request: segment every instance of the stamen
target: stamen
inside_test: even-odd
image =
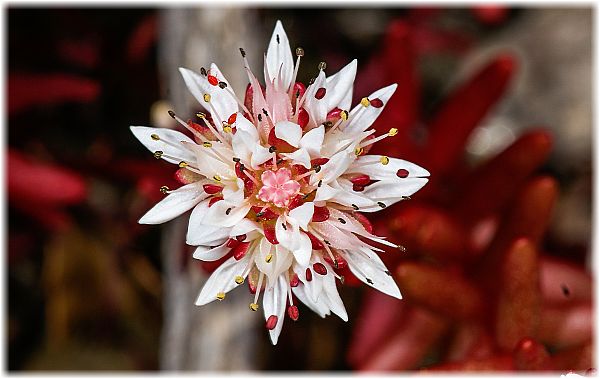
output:
[[[381,156],[380,161],[383,165],[385,165],[389,164],[389,160],[390,161],[388,157],[386,156]]]
[[[235,277],[235,283],[239,285],[243,284],[244,283],[244,279],[243,277],[238,275],[238,276]]]
[[[225,89],[227,90],[236,101],[241,108],[242,108],[244,112],[250,115],[251,115],[251,113],[244,104],[237,96],[233,91],[231,88],[227,87]]]
[[[179,123],[186,129],[191,132],[194,136],[198,137],[201,141],[206,141],[206,138],[200,133],[194,129],[190,127],[187,123],[180,118],[171,110],[170,111],[169,109],[168,114]]]
[[[245,172],[244,173],[255,185],[260,186],[260,184],[257,179],[246,170],[245,169],[241,171]]]
[[[256,304],[258,303],[258,298],[262,287],[263,277],[264,279],[264,274],[261,270],[259,277],[259,279],[257,285],[254,299],[253,303]]]
[[[199,112],[195,115],[202,120],[207,127],[215,136],[218,140],[224,144],[228,145],[228,144],[217,130],[215,126],[207,119],[205,114],[201,112]]]
[[[322,61],[318,64],[318,70],[321,71],[325,70],[327,66],[326,62]]]
[[[259,309],[259,305],[256,303],[250,303],[249,306],[250,309],[255,312]]]
[[[370,102],[368,98],[367,97],[363,97],[360,102],[361,105],[366,108],[367,107],[370,105]]]
[[[271,262],[273,258],[273,256],[270,252],[265,258],[265,262],[267,263],[271,263]]]
[[[316,169],[307,172],[301,175],[296,177],[296,181],[297,181],[318,172]],[[320,170],[320,166],[318,166],[319,168],[319,172]]]
[[[296,81],[297,75],[299,68],[301,57],[304,56],[304,52],[303,48],[299,47],[297,47],[295,53],[296,51],[297,58],[294,69],[294,71],[292,79],[290,83],[290,87],[288,91],[288,94],[291,98],[293,90]]]
[[[164,185],[162,186],[161,186],[159,190],[160,190],[160,192],[164,194],[168,194],[170,191],[169,187]]]
[[[220,301],[224,300],[224,299],[226,295],[224,292],[219,292],[218,294],[217,292],[216,299]]]
[[[397,135],[399,131],[395,128],[391,128],[387,133],[371,139],[367,140],[363,142],[358,146],[363,147],[365,147],[371,145],[384,139],[388,137],[392,137]]]

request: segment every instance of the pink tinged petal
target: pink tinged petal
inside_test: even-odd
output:
[[[290,170],[286,168],[280,168],[275,174],[277,186],[280,186],[287,182],[291,180],[292,175]]]
[[[266,289],[263,298],[263,307],[265,320],[269,320],[273,315],[277,317],[277,321],[274,327],[269,329],[269,333],[272,344],[276,346],[283,325],[286,302],[287,302],[287,289],[289,285],[286,281],[284,276],[280,275],[274,285]]]
[[[364,131],[369,128],[382,112],[389,99],[393,94],[397,88],[397,84],[393,84],[376,91],[367,97],[370,99],[380,99],[383,103],[382,107],[367,106],[366,108],[359,104],[350,112],[349,119],[345,128],[344,127],[344,132],[350,135]]]
[[[393,297],[400,299],[402,298],[399,288],[390,275],[386,273],[387,269],[377,254],[367,249],[361,249],[361,252],[366,254],[369,258],[360,253],[350,250],[344,251],[344,257],[348,262],[349,267],[351,271],[357,278],[373,288]]]
[[[317,127],[312,129],[304,134],[300,141],[299,145],[301,149],[306,151],[311,157],[316,157],[320,156],[321,146],[322,148],[324,137],[325,132],[325,128],[322,124]]]
[[[280,207],[285,207],[289,198],[285,192],[279,189],[276,189],[272,195],[271,200],[274,204]]]
[[[262,180],[264,186],[273,187],[274,189],[277,185],[277,177],[276,175],[273,171],[269,170],[268,171],[264,171],[261,176],[261,182]]]
[[[298,192],[300,188],[300,184],[295,181],[291,180],[286,182],[281,186],[281,190],[285,192],[288,197],[290,197],[294,195]]]
[[[177,164],[182,161],[191,162],[195,162],[196,159],[194,154],[184,147],[181,142],[184,141],[188,143],[195,144],[189,137],[177,131],[163,128],[155,128],[140,126],[130,126],[130,129],[136,138],[149,150],[154,153],[161,150],[163,153],[162,159],[166,160],[167,162]],[[178,159],[170,159],[164,155],[176,157]],[[155,140],[156,136],[158,136],[159,140]]]
[[[283,140],[294,147],[298,147],[302,136],[302,128],[298,124],[288,121],[281,121],[275,124],[275,136],[279,139]]]
[[[188,184],[173,191],[146,213],[139,221],[140,224],[159,224],[171,220],[189,210],[208,196],[203,190],[202,185],[198,182],[194,183]]]
[[[212,248],[205,246],[200,246],[195,250],[193,254],[193,258],[198,259],[204,261],[215,261],[220,259],[226,255],[231,249],[230,247],[226,246],[227,242],[223,244]]]
[[[343,110],[347,110],[350,108],[352,99],[353,87],[357,69],[357,60],[354,59],[337,73],[327,78],[325,86],[327,90],[327,105],[328,111],[337,107]]]
[[[235,281],[236,276],[240,276],[244,277],[243,275],[249,261],[251,254],[246,254],[243,258],[238,261],[233,257],[230,258],[222,264],[213,272],[204,285],[195,303],[196,305],[201,306],[216,300],[217,293],[227,293],[239,285]]]
[[[265,59],[265,66],[267,73],[268,71],[269,78],[265,78],[265,81],[269,81],[275,78],[280,71],[281,74],[281,82],[282,86],[281,90],[286,91],[290,86],[293,74],[294,66],[293,58],[288,38],[280,20],[277,20],[276,24],[270,41]],[[274,85],[278,86],[278,81],[276,81]]]
[[[226,228],[219,226],[213,226],[204,224],[204,219],[209,208],[208,206],[209,200],[207,199],[196,206],[193,210],[190,216],[186,238],[186,243],[189,245],[204,245],[208,246],[221,244],[228,239],[230,233],[230,228]]]

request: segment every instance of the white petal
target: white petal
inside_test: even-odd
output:
[[[276,345],[283,325],[287,298],[287,292],[288,284],[283,276],[280,275],[275,285],[269,288],[265,289],[265,292],[263,296],[263,307],[265,319],[266,321],[272,315],[277,316],[277,323],[274,329],[269,331],[271,341],[273,345]]]
[[[328,274],[323,277],[323,290],[326,295],[326,302],[329,308],[334,313],[340,317],[343,321],[348,321],[348,316],[344,305],[342,300],[339,295],[336,284],[334,275],[329,271],[333,269],[326,262],[325,264],[328,269]]]
[[[339,190],[330,186],[327,184],[323,184],[319,187],[318,187],[314,201],[316,202],[328,200],[334,198],[339,192]]]
[[[311,219],[314,213],[314,203],[310,202],[306,202],[300,206],[293,209],[289,212],[289,217],[293,219],[297,225],[299,225],[303,230],[307,230],[307,226]]]
[[[318,174],[311,177],[311,182],[318,182],[320,178],[325,185],[336,179],[343,174],[356,158],[354,151],[354,146],[351,145],[350,147],[337,153],[330,158],[328,162],[321,166],[321,170]]]
[[[222,264],[213,272],[204,285],[195,303],[197,305],[201,306],[216,300],[217,294],[221,292],[227,293],[239,285],[235,281],[235,276],[242,276],[250,258],[250,254],[246,254],[243,258],[237,261],[233,256]]]
[[[250,208],[250,204],[245,204],[237,206],[224,200],[221,200],[216,202],[208,208],[204,221],[204,222],[214,226],[228,227],[232,227],[246,216]]]
[[[225,88],[211,85],[206,78],[186,68],[179,68],[179,69],[188,88],[192,94],[203,107],[212,115],[214,120],[217,120],[217,126],[219,126],[233,114],[238,112],[238,105],[234,96]],[[219,81],[223,81],[229,86],[228,82],[220,71],[216,64],[212,63],[210,70],[210,74],[216,77]],[[210,95],[210,103],[205,102],[204,97],[205,94]]]
[[[181,187],[173,191],[169,194],[146,213],[139,221],[140,224],[159,224],[171,220],[189,210],[208,196],[203,190],[202,186],[198,181]]]
[[[230,236],[233,237],[246,234],[252,231],[261,229],[261,226],[257,223],[249,219],[245,218],[234,225],[231,229],[229,233]]]
[[[229,203],[237,206],[241,205],[244,201],[244,183],[241,179],[237,178],[237,179],[226,184],[222,191],[223,199]]]
[[[357,69],[357,60],[355,59],[337,73],[327,78],[326,82],[327,96],[328,111],[329,111],[337,107],[343,110],[348,110],[351,105],[353,90],[353,86]]]
[[[161,151],[165,154],[161,158],[171,163],[177,164],[182,161],[191,162],[195,162],[195,155],[183,146],[181,142],[184,141],[193,144],[195,143],[187,136],[175,130],[160,128],[155,128],[140,126],[130,126],[130,129],[136,138],[149,150],[153,153],[157,151]],[[160,139],[155,141],[152,137],[152,135],[157,135]],[[165,156],[177,157],[174,159]]]
[[[207,225],[203,222],[207,212],[209,200],[206,200],[197,205],[193,210],[190,216],[186,238],[186,243],[189,245],[197,245],[212,246],[224,242],[229,236],[230,228],[226,228],[219,226],[215,226]]]
[[[220,259],[226,255],[232,248],[226,246],[226,243],[222,244],[213,248],[202,246],[197,247],[193,254],[193,258],[198,259],[204,261],[215,261]]]
[[[273,154],[269,152],[269,149],[264,147],[259,144],[256,144],[255,147],[251,160],[251,167],[254,169],[259,169],[259,165],[260,165],[268,160],[272,158]]]
[[[316,93],[320,88],[324,88],[326,81],[326,75],[322,69],[313,83],[307,88],[304,106],[309,115],[309,121],[308,128],[313,128],[323,123],[326,119],[327,113],[330,109],[328,109],[328,104],[327,100],[330,95],[327,90],[323,98],[319,99],[315,97]]]
[[[397,175],[398,170],[403,169],[408,172],[407,178],[416,177],[427,177],[431,174],[427,170],[411,162],[395,158],[389,158],[389,163],[386,165],[381,164],[381,155],[365,155],[356,159],[346,172],[346,174],[357,173],[365,174],[370,176],[372,180],[394,179],[400,181],[404,178],[399,178]]]
[[[301,127],[297,124],[289,121],[279,121],[275,126],[275,136],[279,139],[285,140],[288,144],[298,148],[300,140],[302,136],[302,131]]]
[[[363,194],[376,201],[385,200],[389,199],[393,201],[398,201],[403,196],[409,196],[413,194],[423,187],[428,182],[428,178],[407,178],[399,182],[395,180],[391,181],[385,180],[377,182],[365,187]]]
[[[338,180],[331,183],[332,187],[337,189],[339,191],[330,200],[330,201],[350,207],[358,206],[360,210],[371,208],[374,207],[378,207],[377,203],[368,197],[364,196],[363,192],[357,192],[353,190],[352,184],[348,179],[339,178]]]
[[[299,264],[306,266],[311,256],[312,250],[312,245],[308,236],[300,231],[297,226],[293,228],[290,224],[284,228],[284,224],[286,224],[285,218],[284,216],[280,216],[277,221],[275,228],[276,236],[279,243],[294,254],[294,257]]]
[[[361,253],[350,250],[345,250],[344,255],[351,271],[356,277],[368,285],[388,295],[401,299],[402,297],[399,289],[397,285],[390,275],[386,274],[386,270],[385,266],[379,257],[374,253],[367,250],[369,249],[362,249],[362,252],[368,255],[368,258]],[[368,283],[370,279],[373,283]]]
[[[372,106],[364,107],[360,104],[359,104],[350,112],[349,119],[346,126],[343,128],[344,133],[351,135],[364,131],[371,126],[384,109],[386,104],[397,88],[396,83],[383,88],[376,91],[367,97],[371,100],[378,98],[383,102],[384,106],[377,108]]]
[[[340,249],[351,249],[355,248],[360,245],[360,241],[357,237],[352,234],[348,232],[343,231],[338,228],[329,220],[322,222],[312,223],[311,226],[312,230],[330,243],[333,247]]]
[[[290,159],[291,159],[294,164],[299,164],[303,166],[308,169],[312,168],[311,167],[311,158],[307,150],[302,148],[299,149],[291,153],[281,153],[281,156],[282,155]]]
[[[311,157],[316,157],[320,156],[321,146],[322,148],[325,133],[325,129],[324,125],[320,125],[317,127],[312,129],[305,133],[301,139],[299,144],[300,148],[306,150]]]
[[[306,286],[300,283],[297,287],[292,288],[292,291],[297,298],[303,303],[309,307],[312,311],[316,313],[323,318],[330,314],[329,307],[322,302],[318,301],[317,302],[313,301],[307,293],[308,290]]]
[[[269,75],[269,78],[265,78],[265,82],[276,78],[281,69],[282,88],[285,92],[289,87],[293,76],[294,64],[292,54],[288,38],[283,27],[279,19],[276,23],[267,51],[265,65]],[[277,80],[274,84],[278,85]]]
[[[262,238],[260,241],[255,254],[254,260],[258,270],[265,274],[267,278],[267,286],[273,285],[277,279],[277,277],[275,274],[275,261],[277,258],[274,247],[266,238]],[[266,258],[270,253],[272,257],[271,262],[267,263]]]
[[[297,237],[298,239],[297,248],[293,252],[294,259],[301,265],[306,265],[309,263],[312,252],[312,244],[309,237],[303,233],[298,233]]]

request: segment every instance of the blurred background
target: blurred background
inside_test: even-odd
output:
[[[7,7],[7,189],[8,295],[7,324],[8,370],[392,370],[585,370],[594,369],[591,259],[592,87],[592,8],[516,8],[500,6],[472,6],[468,8],[320,9],[214,7],[158,9],[32,7]],[[270,346],[260,314],[247,312],[248,293],[240,289],[225,301],[198,308],[192,303],[212,267],[191,259],[191,248],[184,245],[185,219],[159,226],[138,226],[137,219],[161,198],[160,186],[177,187],[173,166],[154,159],[130,133],[129,124],[174,127],[166,112],[169,108],[189,117],[199,110],[176,71],[182,65],[196,70],[215,61],[239,94],[247,85],[237,47],[245,47],[255,72],[261,72],[262,57],[276,20],[281,18],[292,45],[306,49],[298,79],[306,83],[323,59],[330,75],[354,58],[359,58],[355,100],[395,81],[400,87],[374,127],[383,130],[398,127],[401,136],[377,147],[377,151],[413,161],[431,170],[432,180],[422,193],[371,218],[377,233],[407,247],[407,254],[389,252],[382,256],[406,297],[401,302],[361,286],[350,276],[340,292],[351,319],[346,323],[332,316],[323,320],[303,306],[298,322],[286,321],[277,347]]]

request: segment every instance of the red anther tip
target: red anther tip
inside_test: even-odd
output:
[[[365,186],[369,184],[371,180],[369,175],[363,174],[362,174],[352,177],[350,180],[352,183],[361,186]]]
[[[268,330],[272,330],[276,327],[278,319],[279,318],[275,315],[271,315],[267,320],[265,326]]]
[[[208,76],[208,81],[211,85],[215,86],[218,85],[218,80],[215,76],[209,75]]]
[[[326,90],[323,86],[316,91],[315,95],[314,95],[316,99],[320,100],[321,99],[325,96],[326,92]]]
[[[291,306],[289,306],[287,312],[288,310],[288,315],[293,321],[297,321],[299,317],[299,311],[297,307],[293,305]]]
[[[223,188],[224,187],[212,184],[204,184],[203,187],[204,191],[208,194],[215,194],[221,192]]]
[[[325,275],[327,274],[327,270],[326,266],[321,263],[316,263],[312,265],[315,272],[321,275]]]
[[[234,113],[230,115],[227,121],[228,124],[232,124],[236,122],[237,117],[237,113]]]
[[[306,279],[307,281],[311,281],[312,279],[312,270],[311,272],[310,268],[307,268],[305,273]]]
[[[378,98],[375,99],[371,100],[370,101],[370,105],[376,108],[379,108],[383,107],[384,104],[382,100]]]
[[[406,178],[409,174],[409,172],[407,170],[403,169],[399,169],[396,173],[397,176],[401,178]]]
[[[294,274],[291,279],[290,282],[290,286],[293,287],[297,287],[299,283],[299,278],[297,274]]]
[[[301,107],[299,111],[298,118],[298,123],[301,127],[302,128],[306,127],[309,121],[309,115],[307,111],[302,107]]]

